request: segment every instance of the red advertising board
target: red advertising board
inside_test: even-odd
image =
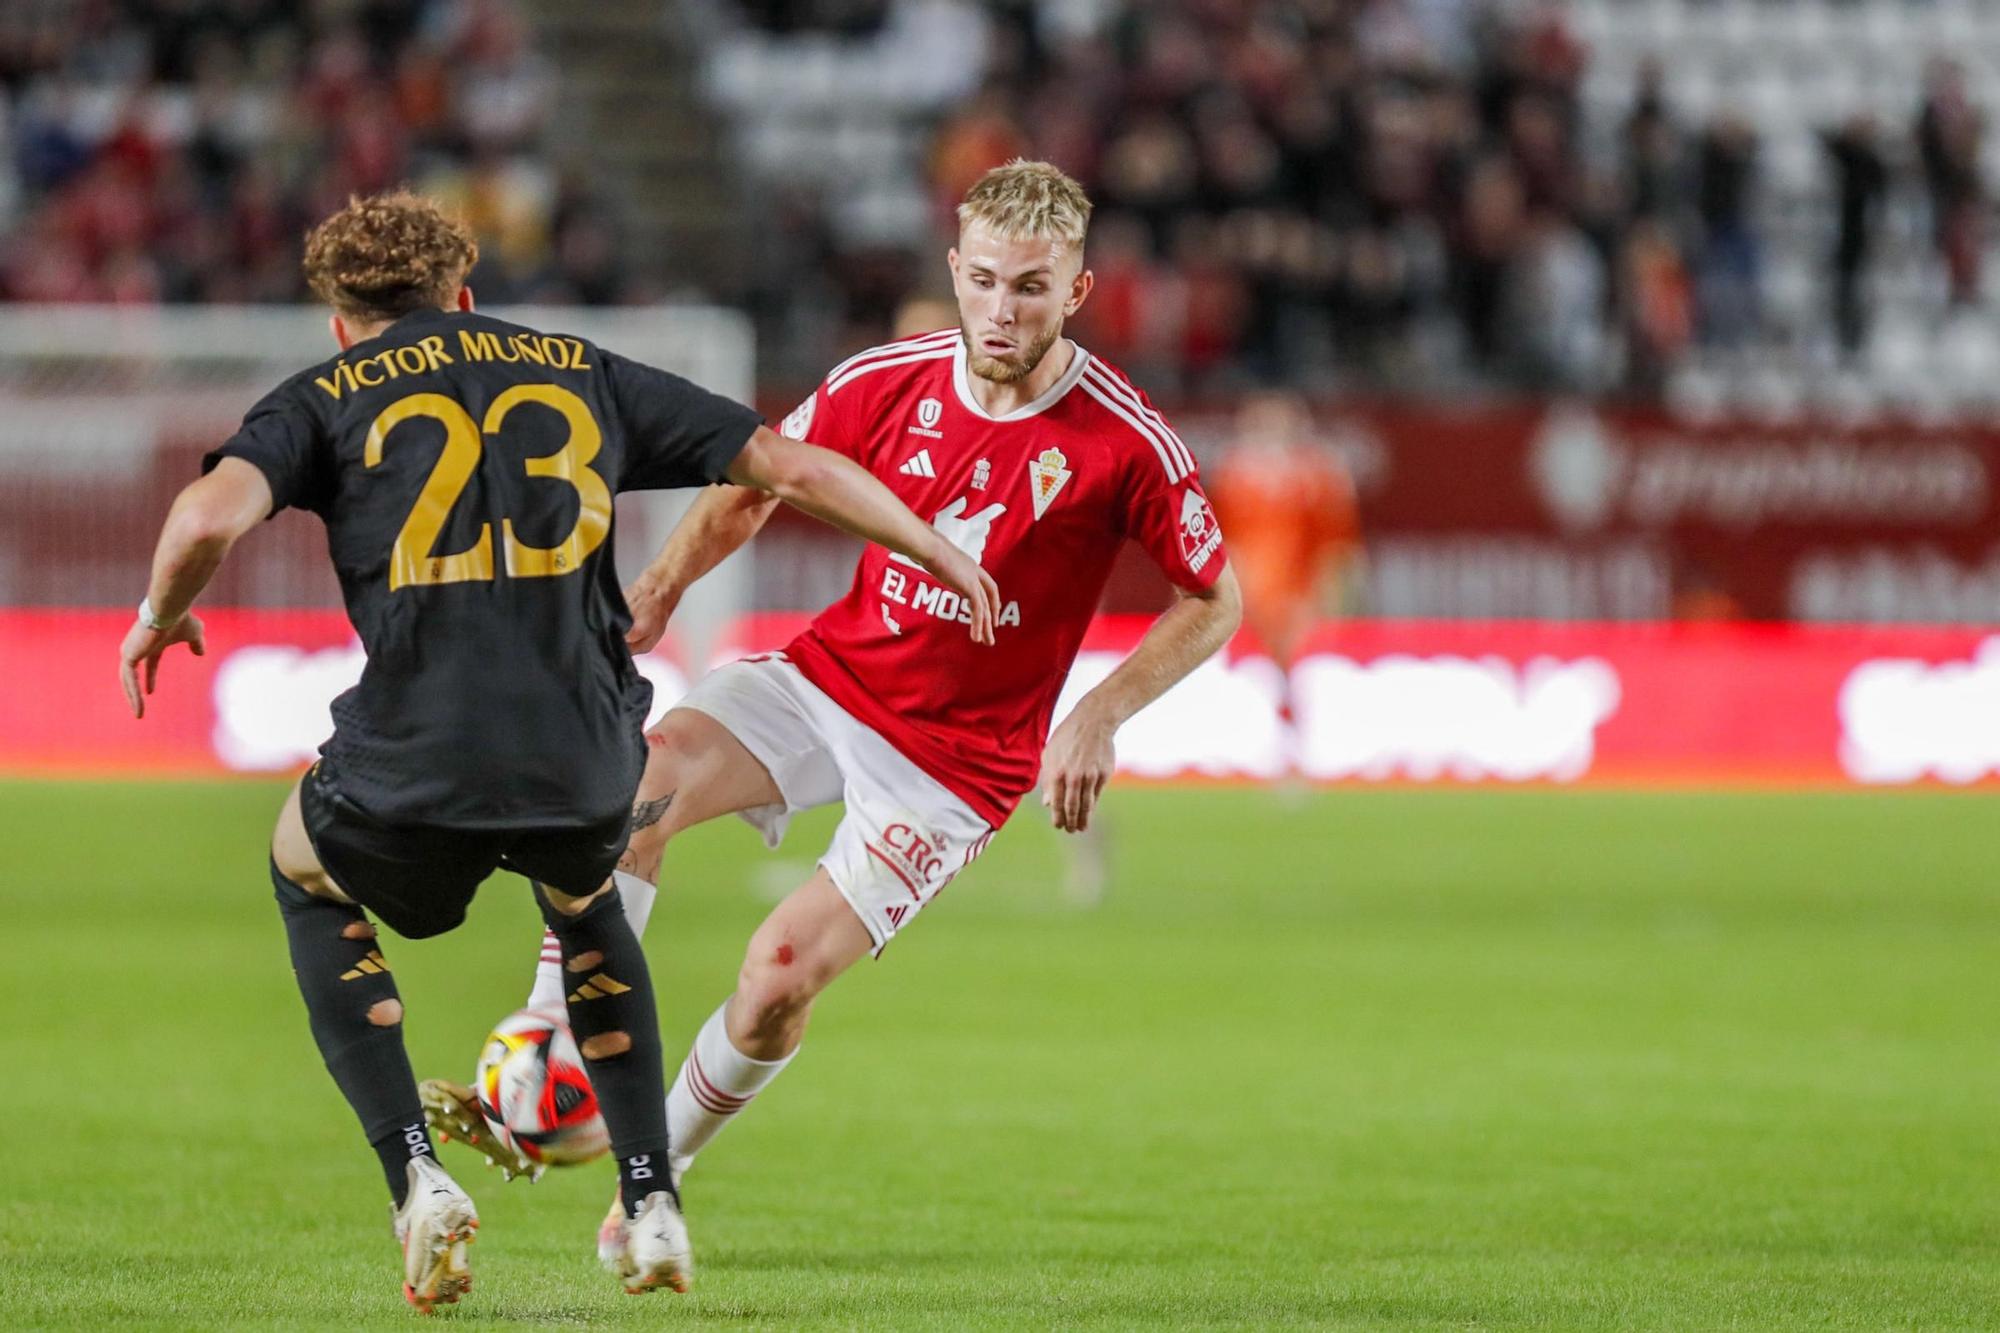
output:
[[[2000,625],[2000,424],[1816,418],[1767,423],[1739,417],[1694,422],[1653,410],[1579,403],[1526,401],[1498,405],[1330,404],[1317,413],[1319,434],[1343,458],[1355,488],[1366,558],[1353,573],[1361,611],[1390,619],[1645,621],[1716,618],[1851,623]],[[1233,411],[1196,405],[1169,411],[1211,471],[1235,438]],[[804,519],[780,524],[791,557],[768,568],[811,572],[843,566],[841,558],[814,559],[845,539]],[[1166,589],[1145,560],[1129,550],[1106,596],[1119,611],[1158,608]],[[839,595],[845,581],[772,591],[801,602]]]
[[[1354,474],[1371,561],[1372,610],[1394,616],[1658,619],[1696,613],[1821,622],[2000,623],[2000,431],[1983,424],[1809,419],[1768,425],[1740,419],[1693,423],[1660,413],[1557,402],[1462,409],[1423,407],[1335,410],[1324,419]]]
[[[1445,782],[1860,784],[1988,781],[2000,773],[2000,639],[1972,631],[1765,625],[1575,624],[1355,621],[1321,625],[1288,675],[1244,639],[1206,665],[1120,732],[1120,768],[1153,779]],[[284,772],[306,763],[329,727],[327,704],[358,677],[363,658],[339,612],[209,611],[207,657],[173,652],[142,722],[129,717],[116,680],[115,649],[129,616],[95,611],[0,611],[0,768],[9,771]],[[1064,708],[1115,666],[1146,629],[1145,618],[1102,617],[1092,629],[1066,689]],[[745,617],[725,637],[722,657],[779,648],[805,619],[790,614]],[[668,653],[641,659],[662,710],[689,684],[689,673]]]

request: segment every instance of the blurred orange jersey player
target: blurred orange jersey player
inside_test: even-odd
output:
[[[1231,534],[1231,557],[1242,586],[1246,624],[1280,663],[1287,665],[1315,619],[1333,609],[1339,581],[1360,552],[1360,534],[1353,484],[1336,454],[1312,443],[1313,427],[1308,411],[1294,395],[1266,392],[1246,399],[1239,411],[1235,441],[1215,472],[1209,490],[1222,527]]]

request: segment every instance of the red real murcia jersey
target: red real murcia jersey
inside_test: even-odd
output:
[[[970,392],[964,343],[956,328],[872,348],[842,363],[784,423],[783,433],[852,456],[990,573],[1001,592],[993,647],[972,642],[969,607],[919,567],[872,544],[864,551],[850,593],[822,613],[785,651],[804,676],[997,827],[1035,782],[1055,705],[1123,541],[1136,540],[1175,584],[1194,592],[1210,587],[1226,562],[1220,534],[1188,450],[1146,398],[1118,371],[1077,346],[1064,376],[1036,401],[997,419],[984,413]]]

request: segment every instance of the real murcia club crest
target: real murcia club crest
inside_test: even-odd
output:
[[[970,485],[973,489],[986,490],[990,481],[991,467],[989,459],[981,458],[976,463]]]
[[[1072,476],[1065,456],[1058,448],[1050,447],[1028,463],[1034,519],[1039,519]]]

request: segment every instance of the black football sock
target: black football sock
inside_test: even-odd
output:
[[[664,1189],[679,1200],[667,1166],[668,1131],[666,1117],[664,1067],[654,998],[645,954],[626,917],[618,891],[612,888],[577,916],[566,916],[549,905],[538,887],[544,918],[559,944],[563,958],[567,1014],[604,1117],[619,1170],[621,1199],[629,1217],[650,1193]],[[608,1047],[612,1052],[593,1059],[592,1051]]]
[[[407,1163],[413,1158],[434,1153],[402,1037],[401,1006],[394,980],[377,944],[375,929],[358,907],[313,896],[283,875],[273,860],[271,874],[287,934],[295,977],[306,1005],[311,1030],[327,1068],[352,1107],[381,1162],[395,1205],[401,1207],[407,1192]],[[393,1022],[379,1023],[370,1016],[393,1016]]]

